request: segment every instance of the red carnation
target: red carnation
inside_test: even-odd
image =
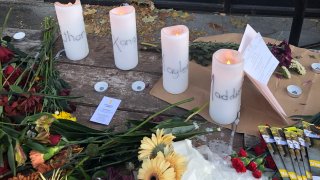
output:
[[[256,156],[260,156],[261,154],[265,153],[265,150],[267,150],[260,145],[257,145],[253,148],[256,155]]]
[[[238,158],[232,158],[231,160],[233,168],[235,168],[238,173],[242,173],[246,172],[246,169],[244,163]]]
[[[266,167],[271,169],[276,170],[277,168],[275,163],[271,155],[269,155],[265,158],[266,162]]]
[[[252,172],[252,175],[256,178],[261,178],[262,174],[262,172],[260,170],[256,169],[256,170]]]
[[[50,144],[54,146],[58,144],[60,142],[61,136],[62,135],[50,135],[49,138]]]
[[[247,169],[251,171],[255,171],[257,168],[257,164],[253,161],[252,161],[247,165]]]
[[[247,157],[247,152],[242,148],[241,148],[238,153],[238,156],[241,157]]]
[[[11,51],[7,48],[0,46],[0,60],[1,64],[7,63],[12,59],[13,55],[14,55],[12,51]]]

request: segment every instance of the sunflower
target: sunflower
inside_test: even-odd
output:
[[[181,178],[186,169],[187,164],[186,161],[185,157],[179,154],[172,152],[169,153],[164,155],[165,160],[169,162],[171,167],[173,167],[176,174],[176,180],[181,180]]]
[[[173,168],[171,166],[170,168],[170,163],[165,160],[163,155],[158,155],[163,153],[159,152],[157,156],[153,159],[147,159],[143,160],[142,166],[143,167],[139,169],[138,174],[138,179],[141,180],[175,180],[176,175]]]
[[[152,135],[151,139],[147,137],[144,137],[141,141],[140,149],[138,158],[141,160],[149,158],[153,158],[156,157],[158,152],[164,152],[164,148],[173,149],[172,146],[173,139],[176,137],[171,134],[164,134],[164,130],[162,128],[161,130],[157,129],[156,134],[152,134]]]

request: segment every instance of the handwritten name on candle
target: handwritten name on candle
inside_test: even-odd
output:
[[[236,90],[236,88],[234,88],[230,91],[231,90],[226,90],[223,92],[212,91],[211,97],[213,101],[214,97],[227,101],[230,100],[238,99],[236,98],[241,95],[241,88]],[[211,85],[212,87],[211,86],[212,90],[214,86],[214,81],[213,76],[212,74],[212,81]],[[229,96],[229,92],[231,92],[230,94]]]
[[[64,32],[62,34],[63,38],[62,36],[64,42],[70,42],[79,41],[84,38],[85,31],[81,31],[83,32],[77,35],[73,35],[68,31]]]
[[[231,94],[229,95],[230,90],[229,92],[229,90],[225,90],[224,94],[223,92],[216,92],[215,90],[214,95],[215,97],[223,100],[231,100],[236,99],[239,95],[240,97],[241,91],[241,89],[236,90],[234,87],[232,91],[231,89]]]
[[[163,73],[170,73],[168,74],[172,75],[173,80],[174,79],[178,79],[182,73],[183,74],[184,74],[188,72],[188,65],[189,67],[188,63],[186,66],[182,66],[181,61],[179,61],[179,67],[177,68],[168,67],[164,64],[166,63],[163,63]]]
[[[137,41],[137,37],[135,35],[133,38],[125,39],[120,39],[120,37],[114,38],[112,39],[114,39],[113,46],[116,47],[118,47],[116,48],[120,51],[118,52],[122,52],[123,48],[125,48],[127,46],[136,45]]]

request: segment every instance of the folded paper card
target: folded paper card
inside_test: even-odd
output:
[[[283,109],[267,86],[271,76],[277,67],[279,62],[270,51],[263,39],[261,35],[254,30],[250,25],[247,25],[245,32],[242,38],[240,46],[238,51],[241,53],[245,61],[244,66],[244,70],[249,78],[274,109],[285,121],[286,119],[286,114]]]
[[[108,97],[105,96],[100,103],[94,113],[90,120],[90,121],[106,125],[109,125],[117,109],[121,102],[121,100]]]
[[[291,79],[280,79],[272,75],[267,85],[270,92],[263,92],[266,93],[272,93],[274,97],[282,108],[287,116],[298,114],[314,114],[320,111],[320,103],[318,98],[320,90],[320,76],[312,71],[309,67],[313,63],[320,61],[320,54],[304,49],[291,46],[293,57],[297,56],[301,56],[300,61],[301,64],[306,67],[307,71],[306,75],[292,75]],[[275,111],[270,102],[272,98],[267,100],[258,89],[248,78],[245,78],[242,90],[242,98],[240,122],[237,130],[242,133],[253,134],[257,134],[257,126],[263,124],[269,124],[273,126],[285,126],[294,122],[287,119],[286,121]],[[189,86],[186,92],[176,95],[168,94],[163,88],[161,79],[154,85],[150,93],[150,94],[170,103],[174,103],[178,101],[192,97],[196,98],[192,102],[181,105],[180,107],[190,110],[192,108],[201,106],[209,101],[210,93],[211,67],[204,67],[193,62],[191,62],[189,66]],[[232,34],[226,34],[200,38],[196,41],[229,42],[240,43],[242,36],[243,35],[231,33]],[[291,84],[299,85],[303,89],[303,94],[298,98],[289,97],[286,91],[286,87]],[[207,108],[200,113],[202,117],[211,122],[212,122]],[[264,38],[265,42],[277,43],[277,41],[273,39]]]

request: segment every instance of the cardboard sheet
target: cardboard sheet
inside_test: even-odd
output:
[[[301,56],[300,63],[306,67],[307,73],[306,75],[299,75],[292,73],[291,79],[279,79],[273,75],[267,85],[288,116],[299,114],[300,115],[305,115],[314,114],[320,111],[320,74],[317,74],[312,71],[310,65],[315,62],[320,62],[320,54],[304,49],[291,46],[293,57],[297,56]],[[240,121],[237,132],[255,135],[258,133],[257,125],[269,124],[274,127],[277,126],[282,127],[294,123],[287,118],[287,122],[280,117],[263,96],[246,76],[242,88],[242,97]],[[173,95],[164,91],[162,84],[162,78],[156,83],[150,92],[150,94],[167,102],[172,103],[192,97],[196,99],[190,103],[179,106],[189,110],[195,107],[199,107],[210,101],[209,100],[210,94],[211,70],[211,66],[205,67],[199,65],[194,62],[190,62],[189,68],[189,86],[186,92],[177,95]],[[232,34],[226,34],[200,38],[196,40],[198,41],[229,42],[240,43],[242,34],[230,33]],[[302,95],[298,98],[292,98],[287,94],[286,87],[291,84],[299,85],[303,91]],[[214,122],[209,115],[208,107],[200,113],[202,117],[211,122]],[[265,42],[278,43],[275,39],[264,38]],[[230,128],[230,126],[226,126],[225,127]]]

